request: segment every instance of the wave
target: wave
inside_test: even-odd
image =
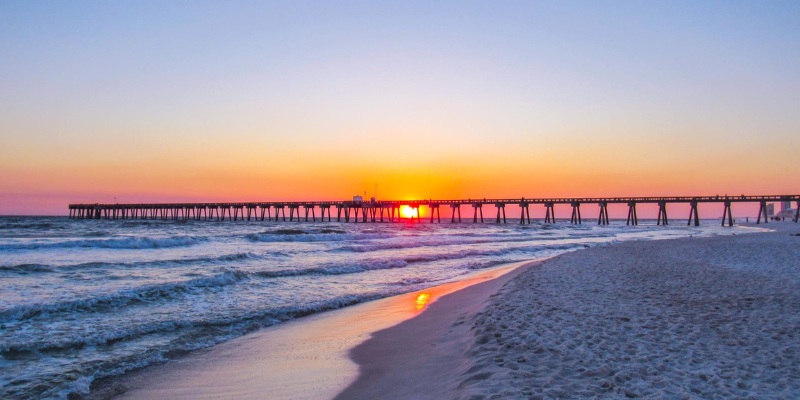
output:
[[[152,267],[167,267],[173,265],[200,264],[208,263],[212,264],[220,262],[234,262],[242,260],[255,259],[261,258],[259,256],[250,252],[245,253],[236,253],[217,256],[149,261],[126,263],[100,262],[91,262],[56,266],[40,264],[20,264],[16,265],[0,266],[0,273],[11,273],[19,275],[24,275],[40,273],[48,273],[70,271],[83,271],[95,269],[106,269]]]
[[[529,254],[523,260],[530,258],[530,253],[545,251],[567,251],[585,247],[585,244],[565,244],[561,245],[536,245],[511,247],[500,249],[480,249],[464,250],[448,253],[439,253],[416,255],[404,257],[372,260],[362,262],[333,265],[311,268],[292,268],[272,270],[247,272],[237,271],[246,274],[251,277],[270,278],[276,278],[309,275],[339,275],[360,273],[377,270],[403,268],[413,264],[428,263],[447,260],[455,260],[480,256],[503,256],[511,254]],[[494,260],[491,265],[497,265]],[[467,270],[472,268],[466,265]],[[516,259],[507,262],[518,261]]]
[[[207,277],[202,277],[184,281],[142,286],[137,288],[118,291],[114,293],[76,300],[14,306],[4,310],[0,310],[0,323],[32,319],[42,315],[51,317],[55,314],[105,312],[136,304],[148,303],[179,298],[191,293],[208,288],[217,288],[234,284],[254,278],[273,278],[308,275],[334,275],[358,273],[373,270],[400,268],[405,267],[408,263],[402,260],[378,260],[360,263],[328,266],[316,268],[286,269],[270,271],[253,271],[227,270],[219,274]],[[233,256],[249,257],[248,253],[241,253]]]
[[[46,243],[37,242],[35,243],[22,243],[0,244],[0,250],[27,250],[42,249],[65,248],[95,248],[118,249],[147,249],[168,248],[189,246],[208,240],[204,237],[191,236],[155,237],[145,237],[129,236],[105,239],[89,240],[75,240],[62,242]]]
[[[393,234],[375,233],[347,233],[342,231],[331,229],[325,229],[317,231],[306,231],[291,229],[292,230],[284,229],[248,234],[243,237],[254,242],[319,242],[342,241],[350,241],[376,239],[381,239],[395,237]]]
[[[112,361],[89,361],[73,367],[68,377],[64,373],[37,379],[48,384],[17,388],[14,392],[8,387],[6,393],[15,393],[13,397],[48,398],[70,398],[76,395],[81,396],[88,395],[93,381],[121,375],[127,372],[163,362],[178,355],[208,347],[236,338],[254,330],[304,316],[348,306],[396,294],[402,293],[402,289],[383,292],[373,292],[356,295],[351,294],[291,307],[260,310],[233,318],[224,318],[202,321],[169,321],[93,339],[77,336],[69,340],[58,343],[45,341],[7,346],[4,352],[26,352],[33,351],[44,353],[52,350],[75,348],[104,344],[112,344],[152,333],[176,331],[181,333],[180,339],[171,341],[169,345],[150,348],[137,354]]]
[[[503,256],[515,253],[531,253],[543,251],[563,251],[587,247],[587,244],[563,244],[561,245],[536,245],[509,247],[498,249],[474,249],[445,253],[422,254],[400,258],[392,258],[310,268],[294,268],[260,271],[227,270],[214,276],[197,278],[185,281],[151,285],[120,291],[112,294],[89,298],[55,303],[22,305],[0,311],[0,323],[15,320],[30,319],[42,314],[82,312],[102,312],[138,303],[145,303],[176,298],[199,289],[211,287],[215,288],[233,284],[252,278],[275,278],[310,275],[336,275],[351,274],[377,270],[403,268],[412,264],[461,259],[479,256]],[[249,253],[237,253],[213,258],[205,258],[201,260],[221,260],[243,259],[254,257]],[[16,270],[27,268],[36,269],[47,269],[47,266],[33,264],[10,267]],[[102,263],[89,263],[77,265],[86,268]],[[198,262],[194,260],[177,260],[173,262]],[[73,269],[78,266],[68,266]]]
[[[46,222],[34,223],[19,223],[13,222],[11,223],[0,223],[0,230],[13,229],[33,229],[37,230],[50,229],[65,229],[66,227],[60,224]]]
[[[461,236],[449,238],[427,238],[417,241],[402,241],[347,245],[336,248],[335,251],[352,252],[363,253],[384,250],[405,249],[409,249],[425,247],[432,247],[481,244],[506,243],[537,242],[552,242],[560,240],[567,240],[576,238],[574,237],[541,237],[526,235],[517,235],[500,238],[488,236],[486,237],[461,235]],[[608,234],[603,233],[594,235],[582,235],[581,238],[599,238],[613,236]]]
[[[248,278],[246,273],[234,271],[228,271],[217,275],[176,282],[143,286],[132,289],[123,290],[113,293],[89,298],[51,303],[32,304],[15,306],[5,310],[0,310],[0,323],[34,318],[40,315],[52,316],[53,314],[83,312],[98,312],[121,308],[128,305],[140,303],[148,303],[168,299],[173,299],[203,288],[215,288],[237,283]]]
[[[0,266],[0,272],[15,273],[13,274],[25,275],[37,273],[41,273],[54,272],[54,270],[51,266],[40,264],[17,264],[19,265]]]
[[[269,271],[263,271],[251,272],[252,276],[256,276],[264,278],[273,278],[308,275],[338,275],[358,273],[375,270],[402,268],[408,265],[406,261],[399,259],[392,259],[388,260],[381,260],[350,264],[326,266],[314,268],[284,269]]]
[[[417,241],[387,242],[381,243],[350,245],[342,246],[335,249],[337,251],[364,253],[382,250],[407,249],[423,247],[432,247],[456,245],[463,245],[487,243],[518,242],[530,241],[535,239],[528,236],[523,237],[502,239],[460,239],[456,238],[446,239],[429,239]]]
[[[160,260],[126,263],[98,262],[92,262],[59,266],[54,268],[64,271],[82,270],[100,268],[127,268],[150,267],[164,267],[172,265],[200,264],[222,262],[234,262],[244,260],[261,258],[257,255],[250,252],[244,253],[235,253],[216,256]]]

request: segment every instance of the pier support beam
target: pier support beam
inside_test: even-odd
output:
[[[691,208],[690,209],[689,221],[688,219],[687,227],[692,225],[692,221],[694,220],[694,226],[699,226],[699,224],[698,202],[695,200],[690,203]]]
[[[572,208],[571,223],[574,224],[582,224],[582,221],[580,209],[580,203],[578,202],[572,202],[571,204]]]
[[[326,212],[327,210],[328,218],[328,222],[331,222],[330,205],[320,205],[319,207],[321,211],[321,221],[323,221],[324,223],[325,217]]]
[[[722,221],[722,226],[726,226],[726,217],[728,226],[733,227],[734,223],[732,216],[731,205],[731,201],[729,200],[725,200],[724,203],[724,207]]]
[[[455,203],[450,205],[451,209],[451,223],[455,223],[456,221],[456,213],[458,216],[458,222],[460,223],[461,221],[460,204]]]
[[[764,222],[767,223],[769,218],[767,212],[767,205],[766,201],[761,201],[760,203],[757,221],[757,224],[760,224],[761,219],[763,214]]]
[[[800,201],[799,199],[796,203],[796,210],[794,220],[795,223],[797,223],[800,218]]]
[[[440,215],[440,208],[439,204],[429,204],[428,206],[431,213],[430,218],[430,222],[433,223],[434,221],[434,212],[437,216],[437,222],[441,224]]]
[[[303,204],[305,215],[305,221],[308,222],[309,220],[309,212],[311,213],[313,222],[316,222],[315,210],[314,207],[316,206],[309,204],[305,204],[304,206]]]
[[[260,211],[260,215],[261,221],[265,221],[265,216],[267,220],[271,220],[270,206],[261,206]]]
[[[550,202],[544,204],[545,206],[546,215],[545,218],[544,223],[554,223],[556,222],[555,218],[554,209],[554,203]]]
[[[525,202],[521,202],[520,205],[521,211],[520,224],[530,224],[530,218],[529,203]]]
[[[636,202],[630,202],[628,203],[629,209],[629,211],[626,223],[626,225],[638,225],[638,219],[636,209]]]
[[[286,221],[285,206],[286,205],[280,204],[282,205],[277,205],[275,206],[276,212],[275,221],[277,222],[281,216],[284,222]]]
[[[501,212],[502,214],[502,221],[505,225],[506,222],[505,205],[504,203],[496,203],[495,205],[497,209],[496,223],[500,224],[501,220]]]
[[[478,221],[478,216],[480,213],[480,222],[483,223],[482,203],[474,203],[473,206],[474,210],[473,223],[477,223]]]
[[[598,225],[609,225],[608,205],[607,202],[601,202],[597,205],[599,205],[600,209],[598,220]]]
[[[661,201],[658,203],[659,207],[657,225],[668,225],[668,220],[666,207],[666,203],[665,201]]]

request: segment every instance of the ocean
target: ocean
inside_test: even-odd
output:
[[[706,221],[700,228],[675,225],[664,227],[649,221],[634,227],[616,220],[609,226],[571,225],[563,221],[553,225],[445,223],[342,223],[120,220],[71,220],[60,217],[2,217],[0,225],[0,398],[65,398],[71,394],[86,394],[93,380],[115,376],[238,337],[252,331],[298,317],[441,284],[474,271],[496,267],[507,263],[543,258],[578,249],[630,240],[645,240],[728,234],[742,228],[720,228],[717,221]]]

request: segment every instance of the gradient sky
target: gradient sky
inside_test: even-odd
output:
[[[754,1],[428,2],[78,2],[0,1],[0,214],[66,214],[68,202],[104,202],[343,199],[378,187],[378,198],[423,198],[747,194],[786,194],[799,192],[800,162],[800,2]]]

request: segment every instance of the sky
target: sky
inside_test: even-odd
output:
[[[494,1],[314,2],[0,1],[0,215],[66,215],[68,203],[291,200],[343,200],[365,192],[381,199],[780,194],[799,193],[800,67],[800,2],[762,1]]]

